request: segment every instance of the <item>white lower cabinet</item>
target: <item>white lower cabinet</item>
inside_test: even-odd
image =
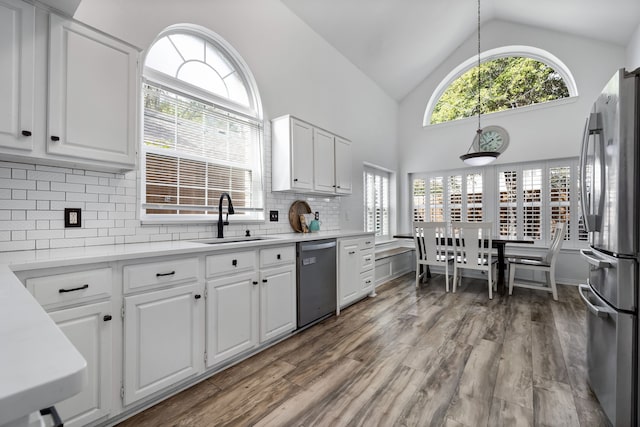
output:
[[[267,341],[288,332],[295,330],[296,326],[296,306],[295,265],[267,269],[261,271],[260,290],[260,313],[261,317],[260,340],[262,342]]]
[[[82,355],[87,363],[88,384],[80,393],[55,405],[65,425],[69,427],[82,426],[106,416],[110,413],[111,401],[112,340],[111,301],[79,306],[48,313],[66,336]]]
[[[296,329],[295,246],[290,245],[253,251],[233,252],[208,256],[206,262],[208,279],[206,285],[206,328],[207,368],[218,365],[265,342]],[[241,269],[242,273],[235,273],[237,268]]]
[[[200,312],[204,303],[197,282],[170,288],[124,297],[124,405],[129,404],[166,388],[200,372],[203,359],[201,318]]]
[[[375,269],[374,240],[373,236],[366,236],[362,237],[339,239],[338,244],[339,255],[338,256],[338,286],[339,306],[343,307],[356,301],[367,295],[375,295]]]
[[[208,368],[252,348],[256,347],[258,343],[258,308],[259,294],[258,281],[255,272],[250,272],[219,279],[208,281],[206,285],[206,329],[207,333],[206,346],[207,355],[206,360],[206,367]]]

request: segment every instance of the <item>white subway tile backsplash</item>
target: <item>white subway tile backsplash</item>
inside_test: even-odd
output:
[[[216,235],[215,216],[208,224],[176,224],[172,225],[152,224],[141,225],[139,219],[139,198],[140,180],[137,172],[115,173],[7,162],[0,161],[0,251],[64,248],[68,247],[210,238]],[[245,230],[249,229],[253,235],[292,232],[288,218],[288,209],[295,200],[307,200],[313,212],[319,211],[323,230],[335,230],[339,228],[341,199],[337,197],[312,197],[297,193],[273,193],[269,191],[271,185],[270,130],[267,122],[265,132],[265,211],[274,210],[279,212],[279,221],[274,223],[268,221],[257,224],[232,224],[225,227],[225,236],[244,236]],[[82,208],[82,228],[64,228],[64,208]]]

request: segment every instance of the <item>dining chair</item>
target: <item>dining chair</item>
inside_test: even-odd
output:
[[[496,269],[497,265],[497,259],[492,256],[492,238],[493,222],[452,222],[452,234],[455,250],[453,292],[461,279],[461,269],[469,269],[483,271],[487,272],[489,299],[493,299],[493,293],[497,284],[497,273]]]
[[[555,225],[551,244],[545,256],[541,257],[531,257],[529,258],[520,256],[516,258],[508,258],[509,274],[509,295],[512,295],[513,287],[519,287],[547,291],[552,293],[554,300],[558,301],[555,277],[555,264],[565,235],[566,223],[558,222]],[[546,282],[515,282],[515,274],[518,269],[541,271],[545,273],[546,277]]]
[[[413,223],[413,232],[416,249],[416,281],[415,286],[419,287],[420,280],[426,276],[428,266],[444,266],[446,283],[446,292],[449,292],[449,270],[453,267],[454,257],[448,253],[447,239],[448,235],[447,231],[448,225],[446,222],[423,222],[417,221]],[[424,266],[424,272],[421,272],[421,266]]]

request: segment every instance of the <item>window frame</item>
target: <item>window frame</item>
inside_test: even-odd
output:
[[[580,96],[575,79],[569,68],[556,56],[545,50],[531,46],[521,45],[512,45],[491,49],[480,53],[480,59],[481,63],[504,57],[526,57],[543,63],[554,69],[563,79],[569,92],[569,97],[521,107],[486,114],[484,115],[503,114],[509,112],[522,112],[537,108],[546,108],[574,101]],[[423,127],[434,126],[440,126],[467,120],[473,120],[473,117],[462,118],[446,122],[431,124],[431,117],[438,102],[448,87],[464,73],[477,66],[478,56],[472,56],[464,61],[454,68],[441,80],[432,93],[427,103],[423,119]]]
[[[374,232],[376,243],[392,240],[395,232],[395,172],[386,168],[365,162],[363,166],[363,230],[366,232]],[[383,192],[383,206],[386,198],[387,207],[387,228],[379,235],[375,233],[376,230],[368,230],[368,193],[367,174],[372,174],[387,180],[387,191],[385,195]]]
[[[500,187],[499,176],[500,172],[514,170],[518,173],[518,181],[516,193],[517,202],[517,225],[522,223],[522,213],[523,197],[521,179],[521,171],[538,168],[542,170],[541,187],[541,239],[528,246],[547,248],[551,241],[551,209],[552,203],[550,199],[550,169],[564,167],[570,167],[569,210],[570,218],[569,222],[570,232],[568,239],[563,242],[563,249],[580,249],[588,247],[588,242],[582,228],[579,196],[579,158],[566,158],[564,159],[551,159],[542,161],[524,162],[486,166],[482,168],[483,174],[483,219],[486,221],[492,218],[498,218],[500,210]],[[415,220],[415,213],[417,209],[424,209],[426,220],[429,220],[429,185],[428,180],[433,177],[450,176],[473,173],[476,169],[469,168],[417,173],[410,174],[409,185],[409,199],[411,204],[409,212],[410,222]],[[424,205],[419,203],[420,197],[414,197],[415,179],[425,179]],[[500,224],[494,219],[494,235],[498,235]],[[522,225],[516,227],[518,238],[523,238]],[[449,222],[449,214],[445,205],[445,221]]]
[[[236,211],[245,213],[241,219],[239,214],[229,216],[228,221],[232,223],[262,223],[266,220],[265,215],[266,204],[264,148],[265,128],[263,121],[262,103],[255,79],[242,57],[232,46],[216,33],[204,27],[191,24],[177,24],[167,28],[158,34],[145,53],[142,64],[141,89],[148,84],[184,98],[230,113],[253,123],[256,129],[255,149],[258,157],[249,165],[257,178],[252,185],[252,206],[243,208],[235,205]],[[232,65],[247,89],[249,103],[248,107],[179,79],[145,66],[146,56],[157,41],[174,34],[186,34],[200,38],[210,44]],[[140,167],[139,186],[140,192],[139,205],[140,219],[142,224],[188,224],[217,222],[217,215],[207,214],[150,214],[146,213],[147,200],[146,155],[147,151],[144,140],[144,98],[144,90],[140,92]],[[214,206],[209,204],[210,209],[201,209],[217,212],[217,202]],[[210,161],[217,160],[212,157],[203,157]],[[181,153],[188,159],[188,153]],[[151,148],[150,153],[156,152]]]

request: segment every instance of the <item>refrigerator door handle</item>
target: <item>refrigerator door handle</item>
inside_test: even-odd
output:
[[[595,269],[604,269],[613,267],[611,263],[598,257],[591,250],[581,249],[580,252],[583,258],[591,265],[595,267]]]
[[[581,202],[580,204],[586,230],[588,232],[594,231],[589,220],[589,212],[591,204],[590,194],[588,193],[586,184],[587,178],[586,170],[587,166],[587,157],[590,133],[589,126],[590,119],[587,119],[585,123],[581,150],[580,163],[580,182]]]
[[[590,292],[592,291],[588,285],[580,284],[578,289],[580,296],[588,310],[592,313],[598,317],[605,318],[609,315],[608,313],[609,309],[607,307],[603,307],[595,306],[587,297],[583,291]],[[593,292],[592,294],[597,297]]]

